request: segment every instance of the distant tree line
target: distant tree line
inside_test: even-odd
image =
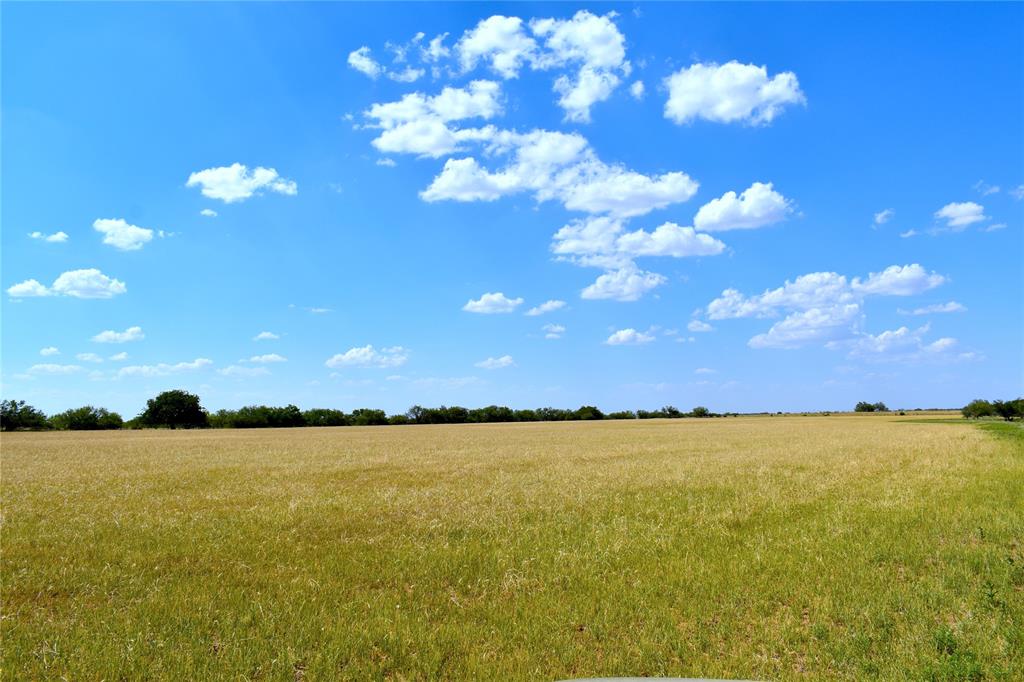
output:
[[[864,401],[856,403],[854,410],[856,412],[890,412],[889,408],[882,402],[871,403]]]
[[[972,401],[962,408],[961,413],[965,418],[976,419],[987,417],[999,417],[1007,421],[1011,421],[1015,419],[1024,419],[1024,398],[1018,398],[1014,400],[995,400],[991,401],[978,399]]]
[[[116,413],[100,408],[85,406],[48,417],[23,401],[3,401],[0,416],[0,429],[5,431],[20,430],[87,430],[133,428],[271,428],[317,426],[346,426],[571,421],[671,418],[707,418],[739,415],[735,413],[718,414],[701,405],[686,413],[670,405],[657,410],[622,411],[607,413],[592,405],[585,405],[573,410],[546,407],[535,409],[517,409],[495,405],[472,409],[459,406],[444,406],[432,408],[415,405],[403,414],[387,415],[384,410],[366,408],[356,409],[347,413],[337,409],[317,408],[303,411],[294,405],[279,407],[255,405],[233,410],[222,409],[209,414],[202,406],[198,396],[181,390],[165,391],[147,402],[146,409],[133,419],[125,421]]]

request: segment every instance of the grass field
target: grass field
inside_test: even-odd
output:
[[[977,426],[874,415],[613,422],[230,431],[3,434],[2,443],[2,679],[402,679],[449,678],[542,680],[601,675],[666,675],[761,679],[1024,679],[1024,433],[1016,425]]]

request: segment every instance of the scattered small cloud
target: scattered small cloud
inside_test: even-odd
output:
[[[218,212],[212,209],[205,208],[200,211],[200,215],[206,217],[218,217]]]
[[[559,300],[549,300],[543,303],[530,309],[524,314],[528,316],[538,316],[564,308],[567,305],[565,301]]]
[[[230,366],[217,370],[218,374],[228,377],[241,378],[262,376],[269,375],[270,371],[265,367],[251,367],[236,365],[230,365]]]
[[[13,299],[36,297],[57,296],[67,296],[84,299],[105,299],[125,293],[127,289],[124,282],[107,276],[97,269],[92,268],[63,272],[49,288],[34,279],[25,280],[8,288],[7,293]]]
[[[84,362],[99,363],[103,363],[103,358],[96,354],[91,352],[85,352],[76,354],[76,359]]]
[[[476,300],[471,299],[463,306],[462,310],[473,313],[482,314],[496,314],[511,313],[525,301],[520,297],[512,299],[507,297],[501,292],[494,293],[486,293]]]
[[[270,354],[256,355],[249,358],[249,362],[261,364],[286,362],[287,358],[275,353]]]
[[[230,166],[211,168],[192,173],[186,183],[186,187],[200,187],[203,196],[229,203],[239,202],[267,191],[287,195],[297,195],[297,185],[294,181],[281,177],[274,168],[256,167],[250,171],[247,166],[236,162]]]
[[[955,301],[951,301],[946,303],[935,304],[917,308],[910,310],[898,309],[898,313],[904,315],[913,315],[917,316],[930,314],[959,313],[967,312],[967,308],[963,305]]]
[[[980,180],[973,185],[973,188],[983,196],[987,196],[998,193],[1002,190],[999,186],[991,185],[982,180]]]
[[[106,330],[95,335],[91,340],[99,343],[123,343],[141,340],[145,338],[142,328],[138,326],[128,327],[124,332],[119,332],[112,330]]]
[[[890,208],[887,208],[874,214],[874,225],[876,228],[889,222],[894,217],[895,213],[894,209]]]
[[[389,158],[380,158],[375,161],[377,166],[388,167],[394,167],[398,165],[393,159]]]
[[[560,339],[566,330],[564,326],[557,324],[546,324],[541,329],[546,333],[544,338],[552,340]]]
[[[934,213],[935,219],[946,221],[946,227],[954,231],[962,230],[968,226],[989,219],[984,213],[984,207],[974,202],[954,202],[946,205]]]
[[[33,231],[27,235],[33,239],[44,241],[50,243],[64,243],[68,241],[69,237],[65,232],[61,231],[55,232],[57,233],[48,234],[38,231]]]
[[[324,363],[329,368],[335,369],[345,367],[384,368],[397,367],[405,364],[408,359],[408,350],[400,346],[382,348],[378,350],[369,344],[362,347],[353,347],[343,353],[335,354]]]
[[[652,334],[638,331],[632,328],[627,328],[613,332],[605,342],[608,345],[640,345],[652,342],[656,339]]]
[[[642,80],[637,80],[630,86],[629,91],[632,97],[637,100],[642,100],[644,96],[645,92],[645,86]]]
[[[262,331],[252,338],[255,341],[272,340],[276,340],[280,338],[278,334],[268,331]]]
[[[60,354],[59,348],[52,346],[48,347],[43,348],[38,352],[42,356],[55,356]]]
[[[133,251],[141,249],[144,245],[153,239],[154,230],[140,227],[128,223],[122,219],[96,219],[93,224],[94,229],[104,235],[102,242],[122,251]]]
[[[109,360],[112,361],[118,362],[127,360],[129,356],[127,352],[122,351],[113,355],[109,357]]]
[[[702,367],[694,370],[694,373],[700,375],[709,375],[716,374],[717,371],[710,368]]]
[[[497,358],[489,357],[482,361],[475,363],[476,367],[489,370],[493,370],[513,366],[515,365],[513,358],[509,355],[505,355]]]
[[[714,330],[713,326],[701,320],[695,319],[688,322],[687,329],[692,332],[710,332]]]

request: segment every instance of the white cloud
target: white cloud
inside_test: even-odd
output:
[[[692,332],[710,332],[714,330],[713,326],[705,322],[700,320],[695,319],[688,322],[687,329]]]
[[[684,124],[698,118],[721,123],[742,122],[753,125],[770,123],[788,105],[803,104],[806,100],[794,72],[782,72],[769,79],[766,67],[732,61],[724,65],[699,63],[674,73],[663,81],[670,94],[665,105],[665,116],[677,124]]]
[[[996,223],[980,229],[984,232],[993,232],[998,231],[1004,229],[1008,226],[1006,223]]]
[[[29,279],[11,286],[7,290],[8,295],[12,298],[17,298],[40,297],[53,295],[53,292],[35,279]]]
[[[700,208],[694,219],[694,227],[707,232],[740,229],[754,229],[782,221],[792,211],[790,201],[774,190],[772,183],[755,182],[738,196],[732,191],[727,192],[721,197],[712,200]]]
[[[464,73],[473,69],[480,60],[486,62],[491,69],[506,79],[516,78],[520,69],[525,63],[533,61],[536,56],[537,44],[523,29],[523,22],[520,18],[495,15],[479,22],[476,27],[466,32],[454,46]]]
[[[348,55],[347,61],[350,67],[373,79],[378,78],[383,71],[383,67],[376,61],[372,57],[370,48],[366,46],[362,46]]]
[[[269,369],[265,367],[249,367],[237,365],[231,365],[216,371],[223,376],[240,378],[243,377],[252,377],[270,375]]]
[[[717,373],[715,369],[701,367],[694,370],[694,374],[705,375],[709,375]]]
[[[929,273],[918,264],[901,266],[890,266],[880,273],[870,273],[869,277],[863,282],[857,277],[852,282],[852,289],[866,294],[901,296],[915,295],[939,286],[945,282],[946,278],[934,272]]]
[[[580,65],[574,78],[564,74],[555,79],[554,90],[561,95],[558,103],[566,113],[565,120],[577,122],[590,122],[590,106],[596,103],[607,100],[620,82],[619,73],[629,74],[631,67],[625,60],[625,39],[612,20],[614,12],[600,17],[581,9],[570,20],[536,19],[530,21],[530,28],[536,36],[543,39],[546,50],[536,60],[537,68],[548,68]]]
[[[901,309],[897,310],[901,314],[918,316],[932,314],[957,313],[967,312],[967,308],[963,305],[954,301],[950,302],[930,305],[913,309],[909,311]]]
[[[437,62],[444,58],[448,57],[450,53],[450,49],[443,44],[449,33],[443,33],[431,39],[426,47],[421,48],[423,60],[429,63]]]
[[[895,213],[894,209],[890,208],[886,208],[881,211],[874,214],[874,226],[880,226],[890,221],[894,217]]]
[[[560,339],[566,330],[564,326],[557,324],[547,324],[542,327],[542,329],[545,333],[545,338],[553,340]]]
[[[650,256],[665,256],[678,258],[696,256],[711,256],[721,254],[725,248],[724,243],[706,234],[696,233],[693,227],[681,227],[674,223],[669,222],[658,226],[652,233],[639,230],[621,235],[616,241],[617,252],[631,257]]]
[[[973,185],[973,188],[983,196],[987,196],[1001,192],[1001,187],[990,185],[983,180],[980,180]]]
[[[775,290],[768,290],[757,296],[747,297],[735,289],[727,289],[706,307],[707,316],[712,319],[723,319],[748,317],[767,318],[787,313],[784,319],[774,324],[767,332],[753,337],[747,344],[753,348],[798,348],[811,342],[836,342],[856,336],[862,320],[862,301],[867,296],[906,296],[918,294],[943,284],[947,279],[916,264],[902,266],[891,266],[879,273],[872,273],[864,280],[855,276],[852,280],[833,272],[822,272],[803,275]]]
[[[96,354],[91,352],[84,353],[80,353],[76,354],[76,359],[86,362],[99,363],[103,362],[103,358]]]
[[[984,214],[984,207],[974,202],[965,202],[957,203],[953,202],[946,205],[934,213],[936,219],[945,220],[947,227],[954,230],[963,229],[972,224],[986,220],[988,219]]]
[[[436,158],[460,150],[465,142],[490,138],[492,130],[459,129],[449,127],[448,123],[474,118],[490,119],[503,113],[500,85],[494,81],[474,80],[464,88],[445,87],[437,96],[430,96],[417,92],[407,94],[397,101],[373,104],[364,115],[375,122],[368,126],[383,131],[371,143],[379,151],[386,153],[409,153]]]
[[[912,330],[904,326],[875,335],[864,333],[851,340],[829,344],[828,348],[848,350],[850,357],[859,357],[875,361],[934,361],[969,360],[977,358],[975,353],[954,353],[958,343],[957,339],[950,337],[943,337],[931,342],[926,341],[925,336],[929,330],[929,325]]]
[[[399,346],[383,348],[378,351],[371,344],[361,347],[352,347],[344,353],[336,354],[325,362],[326,366],[333,369],[343,367],[366,367],[385,368],[402,366],[408,359],[408,351],[404,348]]]
[[[67,365],[47,363],[32,365],[27,371],[30,374],[64,375],[76,373],[82,370],[82,367],[77,365]]]
[[[641,100],[645,93],[645,86],[642,80],[638,80],[631,84],[629,91],[631,95],[634,99]]]
[[[918,235],[920,233],[913,229],[911,229],[906,231],[899,234],[900,238],[910,238]]]
[[[137,365],[122,367],[117,374],[118,378],[129,377],[153,377],[166,376],[200,369],[212,365],[212,361],[206,358],[196,358],[196,360],[172,364],[162,363],[154,365]]]
[[[389,167],[394,167],[398,164],[393,160],[389,158],[380,158],[375,161],[376,166]]]
[[[218,217],[218,212],[212,209],[206,208],[200,211],[200,215],[207,217]]]
[[[54,356],[60,354],[59,348],[52,346],[48,346],[50,347],[45,347],[40,350],[39,353],[42,356]]]
[[[126,360],[129,357],[127,352],[122,351],[113,355],[109,357],[109,360],[118,362]]]
[[[140,249],[153,238],[153,230],[132,225],[121,219],[96,219],[93,224],[94,229],[104,235],[103,243],[124,251],[131,251]]]
[[[269,331],[262,331],[252,338],[254,341],[269,340],[276,340],[280,338],[279,335]]]
[[[631,266],[607,272],[599,276],[594,283],[583,289],[580,298],[593,300],[610,299],[621,301],[636,301],[645,293],[665,283],[668,279],[657,273],[643,271]]]
[[[386,74],[389,79],[396,82],[409,83],[416,81],[426,73],[423,69],[418,69],[408,66],[402,70],[397,72],[388,70]]]
[[[77,298],[108,298],[125,293],[127,289],[124,283],[116,279],[109,278],[96,268],[69,271],[62,273],[49,288],[46,287],[33,278],[12,286],[7,289],[8,294],[13,298],[52,296],[69,296]]]
[[[566,306],[566,302],[561,300],[549,300],[528,310],[524,315],[531,316],[538,316],[564,308]]]
[[[632,328],[627,328],[613,332],[605,342],[608,345],[639,345],[649,343],[655,340],[654,336],[645,332],[640,332]]]
[[[463,306],[462,310],[473,313],[486,314],[511,313],[523,303],[524,299],[520,297],[512,299],[507,297],[501,292],[494,293],[486,293],[476,300],[471,299]]]
[[[288,195],[297,195],[297,185],[294,181],[281,177],[274,168],[256,167],[251,171],[242,163],[235,163],[230,166],[212,168],[192,173],[186,183],[187,187],[201,186],[201,193],[206,197],[232,203],[244,200],[267,191]]]
[[[566,208],[590,213],[604,213],[624,217],[640,216],[656,209],[662,209],[674,203],[685,202],[695,194],[700,185],[683,172],[671,172],[656,176],[649,176],[617,166],[611,166],[598,162],[577,167],[577,176],[562,189],[561,197]]]
[[[484,369],[491,370],[509,367],[515,365],[513,358],[509,355],[505,355],[497,358],[489,357],[482,361],[475,363],[476,367]]]
[[[69,237],[65,232],[61,231],[55,232],[57,233],[48,234],[38,231],[32,231],[28,236],[33,239],[40,240],[50,243],[63,243],[68,241]]]
[[[1019,200],[1024,199],[1024,183],[1016,187],[1009,190],[1009,193],[1014,199]]]
[[[249,362],[262,364],[273,363],[286,362],[287,358],[275,353],[258,355],[249,358]]]
[[[759,334],[748,340],[748,346],[755,349],[768,348],[798,348],[812,341],[824,341],[849,335],[851,326],[859,319],[860,307],[857,303],[849,303],[820,308],[814,308],[792,313],[779,322],[773,324],[767,333]]]
[[[138,326],[131,326],[121,333],[113,330],[105,330],[92,337],[92,341],[102,343],[122,343],[141,340],[145,338],[142,328]]]

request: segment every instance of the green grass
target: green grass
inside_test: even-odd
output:
[[[1024,451],[1017,425],[913,423],[878,415],[621,422],[235,431],[4,434],[2,441],[2,669],[4,679],[544,679],[621,675],[665,675],[760,679],[1021,679],[1024,675]]]

